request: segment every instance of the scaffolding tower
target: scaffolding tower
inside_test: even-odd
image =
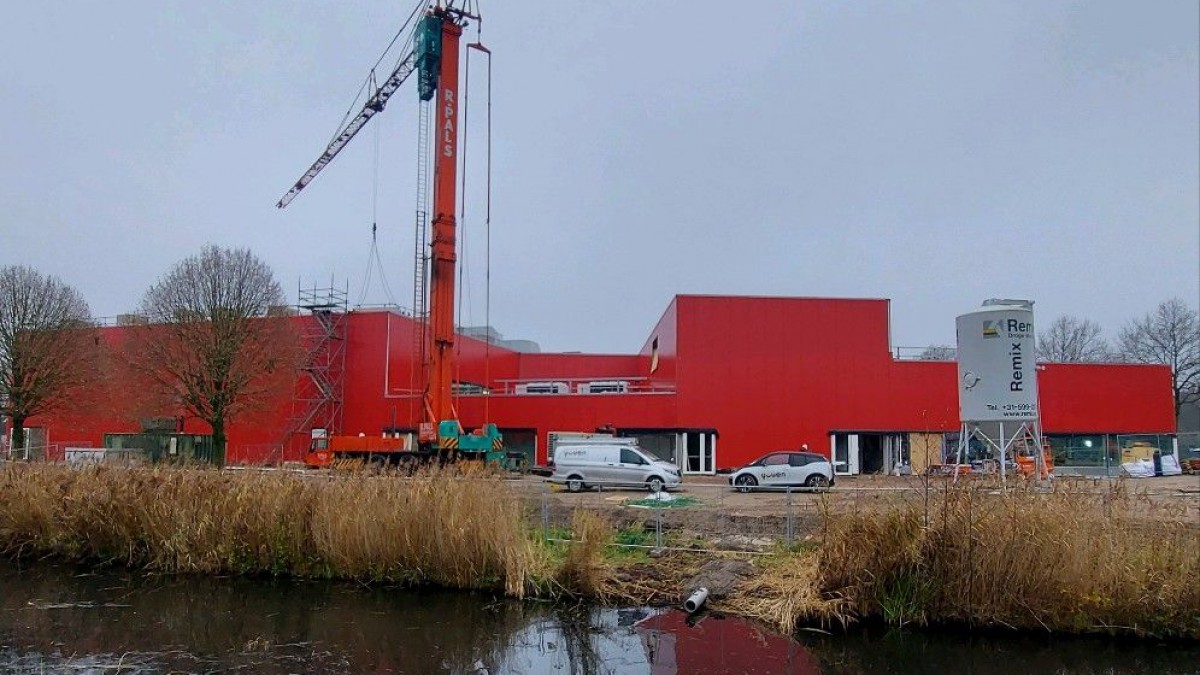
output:
[[[343,413],[348,300],[348,288],[341,289],[331,286],[325,287],[299,288],[297,311],[301,315],[300,328],[304,356],[294,392],[291,415],[281,444],[285,454],[290,450],[302,453],[308,445],[314,430],[322,430],[325,435],[336,435],[342,431]]]

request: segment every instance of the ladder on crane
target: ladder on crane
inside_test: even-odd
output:
[[[416,210],[415,217],[413,295],[412,307],[414,322],[413,359],[412,363],[424,370],[428,356],[426,349],[428,337],[426,329],[428,325],[427,286],[429,261],[428,220],[428,170],[430,149],[430,101],[418,100],[418,126],[416,186]]]

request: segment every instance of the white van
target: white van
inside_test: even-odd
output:
[[[608,487],[645,488],[654,491],[679,487],[681,483],[680,469],[671,463],[655,459],[639,449],[627,444],[571,444],[558,447],[553,458],[553,473],[550,478],[551,482],[564,484],[570,492],[575,492],[592,487]]]

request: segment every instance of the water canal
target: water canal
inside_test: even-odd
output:
[[[565,608],[536,603],[522,603],[463,593],[425,592],[321,582],[166,577],[122,572],[91,572],[46,563],[22,570],[0,563],[0,673],[168,673],[172,672],[315,673],[529,673],[664,675],[674,673],[844,675],[875,673],[918,674],[1031,675],[1035,673],[1130,675],[1200,674],[1200,647],[1096,639],[982,638],[892,632],[831,636],[805,634],[793,640],[745,621],[710,614],[692,622],[675,610]]]

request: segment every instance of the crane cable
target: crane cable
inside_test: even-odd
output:
[[[484,221],[485,237],[485,331],[491,331],[490,314],[490,229],[491,201],[491,90],[492,77],[491,66],[491,51],[481,43],[481,21],[476,21],[476,42],[467,44],[464,73],[463,100],[462,150],[461,154],[463,183],[460,204],[460,222],[464,225],[461,235],[464,264],[459,266],[459,286],[464,295],[468,295],[464,280],[465,261],[467,257],[465,229],[466,217],[467,147],[469,123],[470,59],[472,50],[478,50],[487,55],[486,120],[485,217]],[[484,334],[484,370],[483,385],[485,390],[484,401],[484,423],[490,421],[490,366],[492,338],[489,332]],[[459,326],[461,322],[464,303],[459,303]],[[456,359],[456,368],[461,368],[461,359]],[[456,346],[461,356],[461,342],[457,342]]]
[[[468,46],[464,69],[464,81],[461,89],[462,101],[461,108],[463,119],[461,127],[454,132],[462,135],[460,155],[454,159],[460,165],[461,185],[458,207],[458,229],[457,236],[460,253],[456,271],[458,276],[457,285],[459,297],[456,306],[456,333],[463,328],[463,313],[470,297],[469,289],[466,284],[466,271],[468,260],[466,217],[467,167],[467,152],[469,112],[469,92],[470,50]],[[454,344],[455,354],[454,366],[456,379],[461,382],[462,354],[462,340],[456,340]]]
[[[370,286],[371,279],[376,268],[379,274],[380,282],[388,304],[393,305],[397,304],[387,279],[384,266],[381,259],[377,242],[377,229],[378,201],[380,177],[380,125],[376,125],[375,130],[373,160],[371,246],[366,267],[366,272],[356,305],[362,306]],[[374,80],[374,72],[370,77]]]
[[[492,96],[491,92],[492,80],[492,53],[480,44],[481,50],[486,50],[487,58],[486,146],[485,193],[485,324],[490,326],[491,240],[490,224],[491,216],[491,168],[492,138],[491,134]],[[485,386],[490,387],[490,352],[491,340],[485,342],[485,371],[484,380]],[[484,416],[485,422],[490,422],[490,390],[485,398],[485,406]]]

